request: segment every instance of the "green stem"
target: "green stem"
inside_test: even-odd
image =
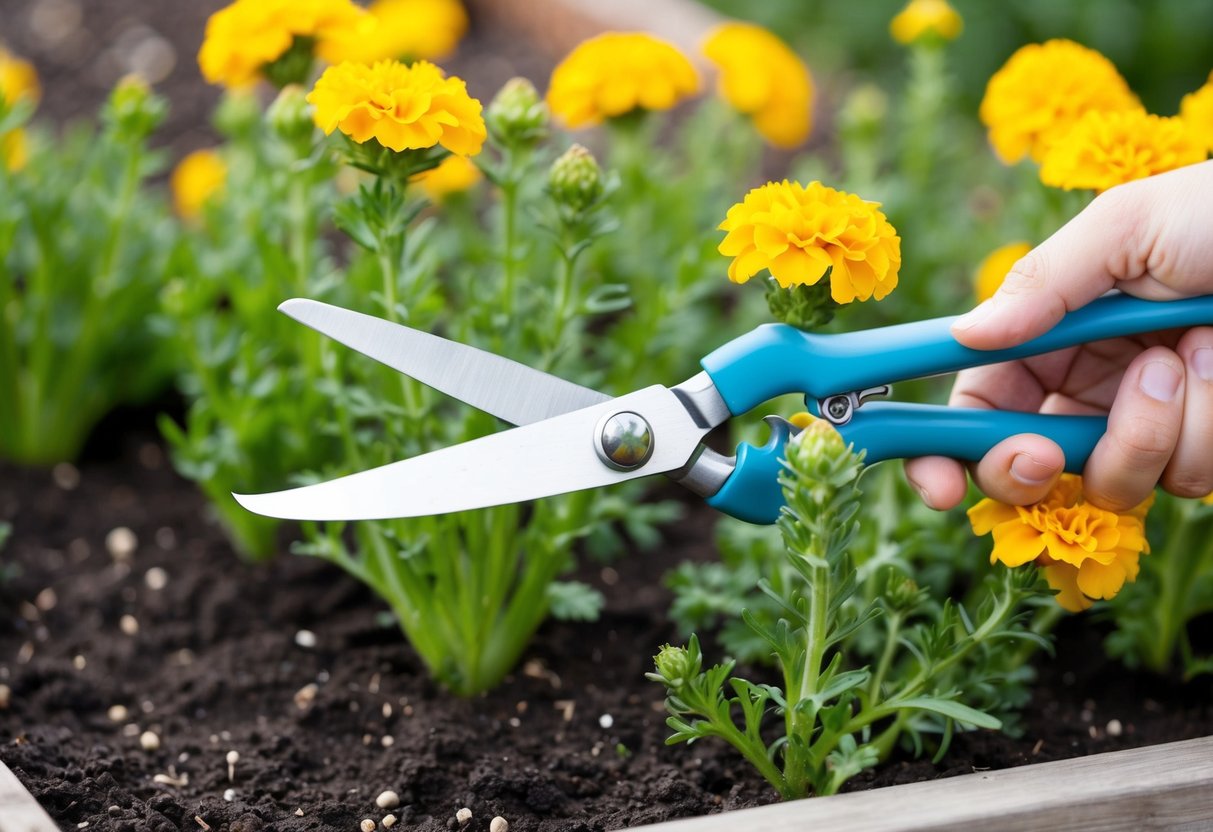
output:
[[[876,671],[870,682],[868,692],[868,700],[871,705],[879,704],[882,685],[895,653],[897,645],[897,639],[903,618],[903,614],[899,612],[887,612],[888,628],[885,643]]]

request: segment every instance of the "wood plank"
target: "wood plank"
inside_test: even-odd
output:
[[[59,832],[58,827],[38,804],[3,761],[0,761],[0,832]]]
[[[639,827],[647,832],[720,832],[759,829],[769,832],[801,832],[819,829],[834,832],[911,832],[915,830],[971,830],[982,827],[1000,830],[1031,830],[1056,829],[1071,832],[1138,832],[1142,830],[1213,830],[1213,736],[1192,740],[1001,770],[793,802]]]

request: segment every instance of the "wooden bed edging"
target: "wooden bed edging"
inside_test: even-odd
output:
[[[854,832],[909,832],[913,830],[1066,830],[1070,832],[1117,830],[1213,830],[1213,736],[1141,748],[859,792],[772,805],[640,827],[645,832],[740,832],[744,830]]]

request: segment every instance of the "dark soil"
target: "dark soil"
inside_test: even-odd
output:
[[[400,794],[399,829],[448,830],[460,806],[474,812],[469,830],[485,830],[495,814],[509,819],[512,830],[591,830],[616,828],[753,805],[773,799],[766,785],[721,744],[666,748],[660,690],[642,677],[657,646],[676,637],[663,617],[669,601],[660,576],[682,558],[710,558],[711,513],[701,508],[673,528],[659,553],[583,570],[582,577],[604,590],[609,602],[598,624],[545,624],[516,674],[493,693],[466,702],[435,688],[377,599],[326,562],[285,555],[265,566],[249,566],[236,559],[217,528],[207,522],[203,497],[173,473],[154,439],[103,440],[91,445],[92,460],[57,474],[0,467],[0,518],[14,524],[2,561],[9,576],[0,586],[0,682],[11,688],[11,703],[0,715],[0,756],[65,830],[201,830],[197,818],[218,832],[356,830],[361,819],[384,817],[373,801],[386,788]],[[1107,664],[1089,620],[1066,627],[1056,660],[1044,661],[1020,740],[988,733],[959,736],[943,765],[903,758],[857,780],[854,788],[880,786],[1213,734],[1210,684],[1178,685]],[[116,527],[129,527],[139,542],[130,560],[114,559],[105,538]],[[158,751],[142,751],[139,734],[150,729],[161,738]],[[300,628],[316,633],[314,648],[295,644]],[[229,782],[225,754],[239,751],[234,780]],[[154,782],[157,773],[182,778],[179,785]],[[107,712],[117,704],[129,716],[112,722]],[[1108,734],[1113,718],[1122,723],[1119,737]],[[299,692],[315,684],[314,700]]]

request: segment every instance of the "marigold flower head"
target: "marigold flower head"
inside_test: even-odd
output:
[[[1139,102],[1113,64],[1101,54],[1072,41],[1058,39],[1021,47],[989,80],[979,113],[981,120],[989,129],[989,138],[998,156],[1009,165],[1028,155],[1039,163],[1049,147],[1069,130],[1074,123],[1088,111],[1122,111],[1140,108]]]
[[[1001,246],[989,254],[979,265],[975,274],[974,285],[977,302],[981,302],[993,296],[1001,285],[1011,268],[1032,249],[1032,245],[1025,241],[1018,241]]]
[[[946,0],[911,0],[904,9],[893,18],[890,24],[890,34],[897,41],[903,44],[910,44],[922,38],[929,37],[952,40],[959,36],[963,28],[963,19]]]
[[[478,183],[482,177],[480,169],[464,156],[450,155],[434,168],[415,175],[412,179],[432,202],[440,202],[452,194],[464,192]]]
[[[36,72],[32,64],[15,56],[0,46],[0,99],[10,105],[24,99],[36,102],[40,97],[41,92]]]
[[[1046,153],[1040,171],[1041,180],[1047,185],[1067,189],[1090,189],[1101,192],[1114,186],[1206,160],[1207,152],[1183,120],[1152,115],[1139,109],[1121,112],[1088,112]]]
[[[225,187],[227,175],[227,165],[214,150],[203,149],[192,152],[182,159],[171,175],[170,184],[176,211],[183,219],[192,220],[200,215],[205,205]]]
[[[1014,567],[1034,562],[1043,567],[1047,581],[1058,591],[1057,602],[1070,611],[1080,611],[1091,606],[1094,599],[1110,599],[1118,593],[1125,582],[1136,580],[1140,555],[1149,551],[1144,528],[1145,516],[1153,502],[1153,495],[1135,508],[1123,513],[1108,511],[1086,502],[1083,494],[1081,477],[1065,474],[1045,499],[1031,506],[1010,506],[986,498],[968,511],[973,531],[980,536],[992,532],[994,544],[990,560]]]
[[[204,39],[198,57],[201,72],[208,82],[229,87],[249,86],[258,80],[266,66],[281,58],[299,38],[314,40],[314,54],[331,64],[343,58],[348,44],[359,36],[370,36],[375,28],[375,18],[349,0],[236,0],[210,16],[207,22]]]
[[[377,23],[369,32],[347,31],[349,36],[340,38],[335,46],[336,58],[363,63],[372,63],[387,59],[414,60],[439,60],[452,54],[468,28],[468,16],[460,0],[376,0],[367,9]]]
[[[768,269],[780,286],[815,285],[829,272],[831,297],[838,304],[884,298],[895,288],[901,263],[900,238],[877,204],[815,182],[805,186],[785,181],[752,189],[741,203],[734,205],[718,228],[728,233],[718,248],[721,254],[734,258],[729,268],[729,279],[742,284],[763,269]]]
[[[307,98],[314,107],[314,121],[327,135],[338,129],[360,144],[374,138],[380,144],[395,151],[430,148],[439,145],[458,155],[467,156],[479,153],[487,135],[480,102],[468,95],[465,82],[457,77],[448,77],[437,67],[426,60],[407,66],[397,61],[382,61],[370,66],[348,62],[326,69]]]
[[[600,35],[578,45],[553,71],[547,95],[547,102],[552,112],[571,128],[587,126],[637,110],[668,110],[684,98],[697,92],[699,87],[698,74],[688,58],[673,45],[648,34],[611,32]]]
[[[765,28],[750,23],[730,22],[719,26],[711,32],[704,44],[704,53],[719,69],[717,88],[720,96],[738,111],[751,117],[758,132],[773,145],[784,148],[794,147],[802,143],[810,133],[814,90],[811,75],[806,65],[784,42]]]
[[[1180,117],[1186,124],[1196,140],[1203,145],[1206,151],[1213,152],[1213,74],[1210,80],[1198,90],[1185,96],[1181,102]]]
[[[0,162],[7,171],[15,173],[23,169],[28,162],[28,142],[25,131],[20,127],[0,135]]]

